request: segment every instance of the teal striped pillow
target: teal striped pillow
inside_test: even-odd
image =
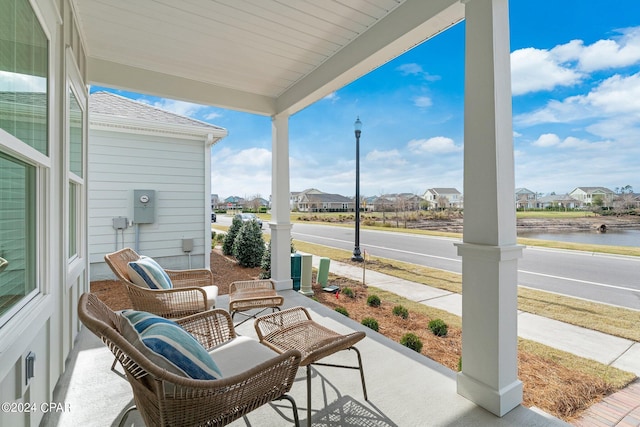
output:
[[[171,280],[164,270],[156,261],[149,257],[141,257],[139,260],[130,262],[128,264],[128,273],[131,280],[135,284],[142,287],[146,287],[152,289],[169,289],[173,288]]]
[[[120,325],[123,336],[129,341],[140,351],[159,366],[175,374],[194,379],[210,380],[222,378],[222,374],[213,359],[201,344],[192,336],[175,322],[150,313],[132,310],[125,310],[120,313],[121,320]]]

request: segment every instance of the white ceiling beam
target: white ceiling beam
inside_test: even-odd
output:
[[[87,60],[87,79],[89,83],[167,98],[184,101],[270,116],[275,114],[275,100],[270,97],[232,89],[208,83],[130,66],[90,57]]]
[[[281,95],[277,100],[277,113],[293,114],[334,91],[337,90],[424,41],[461,21],[464,17],[464,5],[458,0],[408,0],[374,25]]]

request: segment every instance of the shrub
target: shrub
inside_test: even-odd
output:
[[[341,290],[341,292],[342,294],[351,298],[354,298],[355,296],[354,292],[353,291],[350,287],[346,287]]]
[[[446,336],[446,335],[448,331],[448,327],[444,321],[440,319],[433,319],[435,320],[431,320],[428,324],[428,328],[432,331],[434,335],[439,336]]]
[[[235,239],[233,245],[233,254],[237,260],[240,266],[247,267],[259,267],[265,250],[265,245],[262,236],[262,231],[260,225],[255,221],[248,221],[242,226]]]
[[[412,333],[405,333],[401,338],[400,343],[405,346],[419,353],[424,345],[418,336]]]
[[[234,216],[231,225],[228,230],[225,237],[223,242],[222,249],[223,254],[228,256],[233,254],[233,247],[235,239],[243,224],[242,220],[239,218]]]
[[[410,316],[409,315],[408,309],[401,305],[396,305],[398,306],[394,306],[392,311],[394,315],[401,317],[402,319],[406,319]]]
[[[262,270],[259,277],[261,279],[267,279],[271,278],[271,240],[269,240],[266,251],[265,251],[261,260],[260,266]],[[291,238],[290,247],[291,253],[295,253],[295,249],[293,244],[293,240]]]
[[[376,295],[370,295],[367,299],[367,304],[372,307],[379,307],[381,303],[381,302],[380,298]]]
[[[365,317],[361,322],[361,324],[375,331],[379,331],[379,325],[376,319],[369,317]]]
[[[458,362],[458,370],[459,372],[462,371],[462,356],[460,356]]]
[[[339,306],[335,308],[335,311],[339,313],[345,315],[343,316],[349,317],[348,311],[343,307]]]

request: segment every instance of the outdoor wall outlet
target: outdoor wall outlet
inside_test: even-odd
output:
[[[34,353],[30,351],[25,358],[25,386],[29,384],[30,380],[35,376],[35,363],[36,357],[35,353]]]

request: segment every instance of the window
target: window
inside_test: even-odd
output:
[[[26,304],[40,290],[37,274],[39,224],[38,219],[38,189],[45,187],[41,181],[46,174],[40,172],[47,167],[49,150],[48,135],[48,94],[49,42],[28,0],[0,0],[0,96],[0,128],[6,132],[0,132],[0,258],[0,322],[0,326],[14,313]]]
[[[69,145],[70,171],[82,179],[83,176],[83,112],[76,96],[73,90],[69,89]]]
[[[36,216],[35,212],[36,206],[35,200],[36,188],[36,171],[34,167],[0,153],[0,256],[4,261],[0,260],[5,265],[0,270],[0,318],[13,306],[36,289],[35,267],[36,253]]]
[[[48,119],[47,109],[48,59],[48,41],[32,9],[28,0],[0,0],[0,70],[0,127],[23,142],[45,155],[48,155],[47,123]]]

